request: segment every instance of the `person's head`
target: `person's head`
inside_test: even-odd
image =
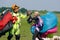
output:
[[[27,16],[29,16],[33,13],[31,11],[27,11]]]
[[[34,12],[33,18],[34,17],[35,17],[39,16],[39,12],[38,11]]]
[[[12,5],[12,9],[16,14],[19,10],[19,6],[18,6],[15,4]]]

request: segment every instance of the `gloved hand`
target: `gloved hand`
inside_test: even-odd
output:
[[[18,20],[16,16],[13,16],[13,23],[14,23]]]

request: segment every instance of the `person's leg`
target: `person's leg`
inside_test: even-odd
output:
[[[15,33],[15,36],[16,40],[20,40],[20,28],[18,28]]]
[[[38,33],[38,36],[37,36],[39,40],[43,40],[41,36],[41,33]]]
[[[36,29],[35,32],[33,35],[33,40],[35,40],[38,35],[38,31]]]
[[[16,40],[20,40],[20,33],[19,35],[15,35]]]
[[[11,40],[13,36],[13,35],[9,33],[9,36],[6,38],[9,40]]]
[[[14,31],[13,27],[9,32],[9,34],[7,38],[9,40],[11,40],[13,36],[14,32]]]

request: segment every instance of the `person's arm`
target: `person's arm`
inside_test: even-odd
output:
[[[36,22],[34,23],[37,24],[39,23],[39,19],[40,18],[36,17],[32,19]]]
[[[28,23],[31,23],[33,19],[30,15],[29,18],[27,20]]]
[[[27,15],[25,15],[21,13],[20,16],[20,18],[26,18]]]
[[[13,16],[12,22],[14,23],[18,20],[16,16],[14,15],[16,14],[12,12],[12,16]]]

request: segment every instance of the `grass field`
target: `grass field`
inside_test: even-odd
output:
[[[22,19],[21,24],[22,22],[22,24],[20,28],[21,40],[32,40],[32,35],[30,31],[30,26],[26,21],[26,19]],[[53,34],[56,35],[60,36],[60,14],[58,14],[56,13],[58,20],[58,32],[56,33]],[[2,36],[0,39],[1,40],[7,40],[8,33],[5,34],[7,35]],[[15,36],[11,39],[14,40],[16,39],[14,38]]]

